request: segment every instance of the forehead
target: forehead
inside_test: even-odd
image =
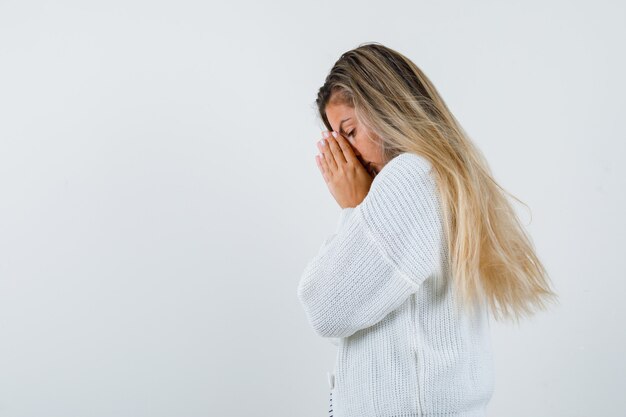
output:
[[[340,124],[342,120],[350,118],[350,120],[347,120],[344,125],[354,121],[354,109],[346,104],[339,102],[329,102],[325,109],[326,115],[330,123],[334,130],[338,130]]]

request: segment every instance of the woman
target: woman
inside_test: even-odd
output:
[[[318,93],[317,107],[328,132],[323,132],[316,161],[329,190],[342,209],[335,234],[330,236],[306,267],[299,282],[297,295],[315,332],[339,345],[333,374],[329,374],[331,401],[330,416],[343,417],[444,415],[448,417],[484,417],[495,384],[489,332],[489,309],[497,319],[530,315],[558,297],[548,286],[548,277],[503,190],[493,179],[484,157],[472,143],[425,74],[408,57],[377,43],[368,43],[344,53],[334,65]]]

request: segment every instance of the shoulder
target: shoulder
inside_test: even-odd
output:
[[[418,283],[422,281],[435,269],[439,259],[443,220],[437,185],[431,163],[423,156],[411,153],[402,153],[390,160],[374,179],[368,193],[359,206],[357,206],[358,219],[362,221],[372,240],[376,241],[381,249],[397,266],[400,270],[404,271]]]
[[[379,174],[383,174],[383,172],[396,174],[399,173],[405,173],[410,174],[415,172],[424,174],[432,170],[432,164],[425,156],[410,152],[404,152],[391,159],[382,169]]]
[[[383,168],[380,172],[382,173],[384,169],[392,170],[400,168],[411,168],[424,170],[429,171],[432,167],[431,162],[424,156],[416,153],[408,152],[404,152],[399,154],[390,160]]]
[[[416,153],[404,152],[391,159],[383,168],[374,179],[371,186],[371,190],[375,193],[379,192],[385,194],[388,192],[399,191],[409,189],[415,192],[432,192],[435,184],[431,162],[425,157]]]
[[[418,211],[433,211],[437,209],[439,199],[437,185],[432,171],[432,166],[428,159],[420,155],[406,152],[396,156],[388,162],[374,179],[367,195],[360,205],[364,216],[369,218],[382,216],[388,219],[392,216],[403,216],[407,213]]]

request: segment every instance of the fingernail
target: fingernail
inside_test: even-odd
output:
[[[336,139],[337,135],[337,132],[333,131],[332,133],[333,137],[335,137]]]
[[[319,143],[321,146],[325,146],[325,139],[323,139],[319,141]]]
[[[329,135],[328,131],[323,131],[322,134],[324,138],[327,138]]]

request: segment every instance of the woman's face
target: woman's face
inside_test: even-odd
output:
[[[345,137],[352,146],[353,151],[362,161],[368,171],[373,168],[377,174],[385,164],[383,160],[382,151],[380,144],[380,138],[364,126],[358,123],[355,114],[354,109],[343,103],[338,102],[331,99],[325,109],[326,115],[334,131],[338,132]]]

